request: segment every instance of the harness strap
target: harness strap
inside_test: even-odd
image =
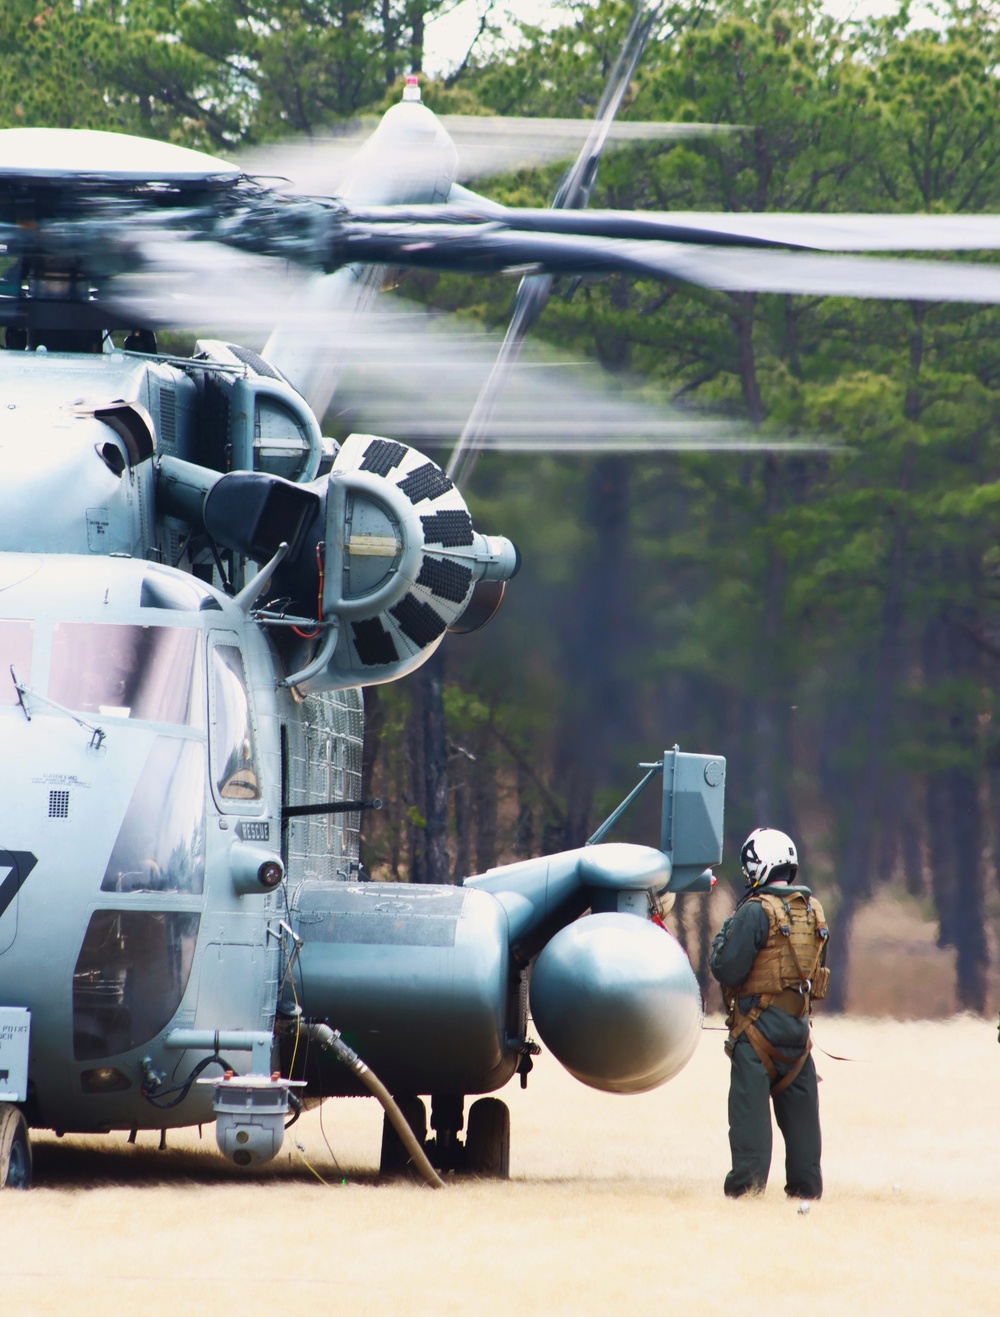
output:
[[[732,1046],[740,1035],[745,1033],[747,1040],[764,1067],[770,1081],[770,1091],[772,1098],[778,1095],[793,1082],[800,1072],[812,1049],[812,1039],[810,1035],[803,1051],[797,1056],[791,1056],[772,1045],[764,1036],[749,1017],[739,1016],[731,1036]],[[775,1061],[790,1067],[786,1073],[779,1078]]]
[[[745,1016],[740,1012],[738,1002],[738,991],[735,991],[729,1004],[729,1013],[727,1017],[727,1023],[730,1028],[730,1042],[732,1046],[744,1032],[754,1025],[764,1010],[768,1008],[780,994],[774,993],[760,993],[757,1002]]]
[[[772,1098],[778,1095],[796,1079],[803,1067],[812,1049],[812,1040],[810,1035],[805,1048],[791,1068],[770,1090]]]

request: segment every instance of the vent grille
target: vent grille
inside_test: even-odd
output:
[[[425,586],[434,594],[443,599],[458,603],[463,601],[471,583],[472,571],[467,567],[444,560],[429,557],[425,557],[416,584]]]
[[[398,487],[414,505],[426,499],[436,499],[453,488],[453,482],[433,463],[429,462],[424,466],[417,469],[399,483]]]
[[[159,387],[159,419],[158,448],[162,451],[173,453],[176,448],[176,397],[173,388],[161,383]]]
[[[428,544],[439,544],[445,548],[471,545],[474,544],[472,519],[466,510],[445,510],[429,515],[421,516],[425,539]]]
[[[284,380],[284,376],[264,358],[252,350],[230,342],[226,346],[233,355],[257,374],[264,377],[280,380]]]
[[[393,638],[386,630],[378,618],[351,623],[355,647],[360,661],[367,666],[375,666],[398,661],[399,656]]]
[[[69,802],[70,794],[68,790],[50,790],[49,797],[48,817],[53,818],[68,818],[69,812]]]
[[[381,476],[386,476],[401,460],[408,450],[402,445],[390,440],[376,439],[369,444],[359,469],[363,471],[369,471]]]
[[[389,610],[398,623],[402,632],[421,649],[435,640],[446,630],[447,622],[429,604],[421,603],[410,593]]]

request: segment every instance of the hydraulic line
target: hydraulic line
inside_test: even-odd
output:
[[[322,1048],[332,1050],[335,1056],[376,1096],[418,1170],[426,1182],[433,1188],[445,1188],[445,1183],[433,1168],[423,1149],[388,1090],[357,1054],[341,1038],[339,1032],[322,1023],[315,1023],[307,1027],[307,1033]]]

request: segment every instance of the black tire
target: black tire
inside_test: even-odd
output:
[[[510,1117],[509,1110],[504,1102],[496,1098],[489,1097],[477,1100],[471,1107],[468,1116],[465,1144],[465,1170],[470,1174],[499,1179],[509,1179],[510,1127]]]
[[[0,1189],[26,1189],[32,1186],[32,1157],[27,1123],[18,1107],[7,1103],[0,1103]]]
[[[406,1173],[410,1165],[410,1156],[388,1117],[384,1113],[380,1155],[379,1172],[382,1177],[398,1176]],[[421,1146],[427,1141],[427,1118],[425,1104],[420,1097],[395,1098],[396,1103]]]

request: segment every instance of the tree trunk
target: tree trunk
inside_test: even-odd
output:
[[[455,859],[451,879],[457,884],[471,873],[471,834],[472,814],[470,802],[470,791],[467,783],[464,779],[456,783],[453,793],[454,830],[455,834]]]
[[[787,566],[782,552],[773,544],[768,545],[761,626],[755,638],[757,650],[756,665],[759,681],[752,722],[754,813],[756,826],[776,826],[793,835],[797,832],[790,788],[792,754],[791,705],[792,699],[784,622]],[[782,476],[776,457],[769,455],[764,460],[764,515],[769,518],[780,512],[783,502]]]
[[[729,317],[736,335],[737,343],[738,366],[744,401],[749,418],[754,425],[760,425],[765,418],[765,410],[760,390],[756,366],[754,343],[754,321],[756,293],[740,293],[731,295],[735,305]]]
[[[554,766],[554,784],[567,803],[560,837],[553,819],[545,827],[557,850],[582,845],[592,829],[592,799],[598,781],[607,776],[614,751],[634,726],[634,683],[622,677],[622,654],[627,645],[627,601],[628,579],[625,562],[629,542],[630,472],[627,460],[614,456],[596,459],[587,478],[585,518],[594,535],[590,547],[580,562],[576,588],[567,596],[567,610],[561,628],[563,662],[567,676],[565,687],[567,699],[561,712]]]
[[[897,515],[885,567],[885,588],[877,646],[867,696],[858,707],[869,752],[847,810],[841,830],[848,839],[839,873],[841,899],[836,940],[831,942],[830,963],[833,970],[829,999],[831,1010],[843,1010],[848,983],[849,964],[849,924],[858,903],[870,895],[876,875],[872,873],[875,837],[885,796],[889,747],[903,663],[903,616],[905,569],[909,546],[909,526],[905,515]],[[915,445],[910,440],[903,450],[898,486],[904,494],[911,488]],[[845,911],[849,912],[847,929],[840,927]]]
[[[423,2],[419,1],[411,7],[409,17],[411,34],[410,53],[410,66],[412,74],[420,74],[423,70],[423,64],[425,37],[425,18]]]
[[[406,733],[408,774],[407,781],[406,812],[409,856],[408,865],[408,880],[414,884],[428,881],[426,874],[426,817],[424,813],[426,797],[426,777],[424,761],[425,746],[422,686],[418,678],[409,687],[410,707]]]
[[[534,816],[532,807],[530,782],[520,763],[517,769],[518,812],[515,835],[515,851],[519,857],[530,858],[534,853]]]
[[[381,0],[380,12],[382,32],[382,47],[385,59],[385,82],[387,88],[392,86],[396,79],[398,70],[396,60],[398,48],[398,40],[396,23],[392,13],[392,7],[391,0]]]
[[[498,855],[497,787],[496,774],[487,727],[480,739],[473,771],[473,802],[475,817],[475,838],[476,872],[481,873],[497,865]]]
[[[447,844],[448,812],[448,763],[446,730],[443,700],[444,665],[440,647],[422,666],[418,674],[423,715],[424,759],[425,872],[422,881],[429,883],[448,883],[450,879]]]
[[[939,722],[939,754],[945,764],[928,778],[928,810],[932,872],[932,887],[939,918],[939,945],[956,947],[956,993],[962,1009],[982,1011],[985,1005],[988,956],[985,933],[984,831],[978,770],[979,752],[976,710],[960,692],[979,683],[981,656],[968,635],[949,618],[939,617],[928,622],[924,638],[924,672],[931,696],[936,686],[943,705]]]

